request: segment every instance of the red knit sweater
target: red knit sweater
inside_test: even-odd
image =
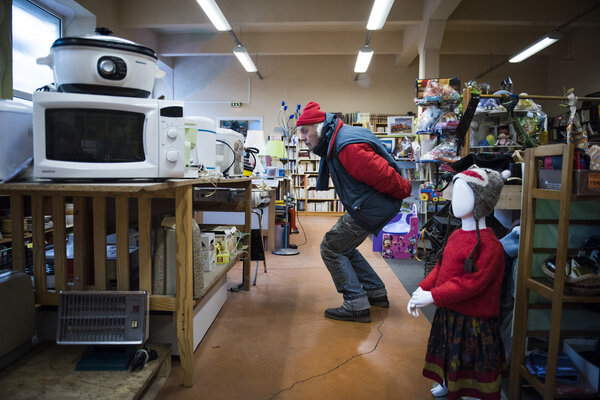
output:
[[[464,271],[464,262],[470,254],[477,240],[477,231],[466,231],[459,229],[452,233],[444,250],[442,264],[438,262],[435,267],[419,285],[424,291],[431,291],[435,306],[445,307],[469,316],[486,318],[496,316],[499,312],[499,300],[504,268],[504,255],[502,246],[490,228],[480,230],[481,239],[479,249],[474,256],[474,264],[478,270],[469,274]]]

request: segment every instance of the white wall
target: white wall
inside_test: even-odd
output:
[[[319,102],[325,111],[346,113],[359,111],[377,113],[404,114],[409,111],[417,112],[413,100],[415,95],[414,82],[418,72],[416,63],[407,68],[395,67],[393,56],[375,56],[368,73],[360,75],[359,81],[354,81],[354,56],[333,55],[323,56],[260,56],[257,61],[257,66],[264,79],[260,80],[257,75],[245,72],[235,58],[231,56],[219,56],[180,57],[174,59],[174,98],[186,102],[185,115],[201,115],[213,118],[225,116],[242,116],[263,117],[264,129],[268,135],[277,125],[277,115],[283,99],[290,107],[287,112],[293,111],[297,104],[305,105],[312,100]],[[242,108],[232,108],[229,103],[236,100],[245,102]]]
[[[418,74],[417,61],[407,68],[395,67],[393,56],[374,56],[368,72],[355,81],[353,71],[354,56],[333,55],[329,56],[264,56],[258,58],[257,67],[264,77],[262,81],[254,74],[246,73],[233,56],[214,56],[184,57],[174,59],[174,97],[186,102],[185,110],[187,115],[202,115],[214,118],[225,116],[263,116],[264,129],[267,134],[277,125],[277,115],[282,99],[293,109],[298,104],[304,105],[311,100],[319,102],[324,110],[332,112],[362,112],[400,114],[416,110],[413,100],[415,95],[414,82]],[[567,61],[561,57],[539,56],[518,64],[506,64],[480,78],[478,82],[487,82],[497,91],[500,87],[500,82],[510,76],[514,84],[513,92],[543,95],[561,95],[563,87],[574,87],[578,96],[600,90],[600,53],[592,51],[586,43],[585,36],[574,38],[579,47],[573,46],[574,61]],[[462,85],[498,62],[500,57],[476,56],[442,55],[440,61],[440,77],[459,77]],[[564,112],[558,101],[536,100],[550,116]],[[229,102],[249,100],[242,108],[232,108]]]

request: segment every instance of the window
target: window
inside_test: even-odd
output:
[[[31,100],[33,91],[54,81],[52,69],[45,65],[37,65],[36,58],[47,56],[53,43],[61,34],[61,19],[31,2],[26,0],[13,0],[12,13],[13,57],[13,81],[14,97]]]

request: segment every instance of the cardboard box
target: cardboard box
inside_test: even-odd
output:
[[[600,366],[594,365],[583,357],[582,357],[581,353],[590,351],[594,353],[599,339],[578,339],[565,339],[563,345],[563,350],[569,357],[575,365],[584,376],[597,393],[600,393]]]
[[[222,248],[229,252],[230,256],[236,252],[237,242],[237,230],[235,226],[218,226],[202,232],[210,232],[214,233],[215,237],[215,245],[220,244]]]
[[[215,242],[215,236],[213,232],[201,232],[202,256],[202,261],[203,271],[208,272],[212,270],[216,265]]]
[[[164,251],[164,291],[160,289],[155,294],[176,295],[177,274],[176,271],[177,259],[176,255],[177,251],[176,244],[176,218],[172,216],[162,218],[161,224],[161,228],[164,229],[165,236]],[[200,291],[203,289],[204,285],[201,257],[193,257],[193,277],[194,297],[200,296]],[[192,250],[193,254],[196,252],[193,250],[200,246],[199,237],[193,238]]]
[[[600,171],[582,170],[573,170],[572,193],[579,196],[596,196],[600,195]],[[542,170],[544,169],[538,171],[538,188],[543,189],[560,190],[561,186],[561,170]]]
[[[580,196],[596,196],[600,195],[600,171],[584,170],[573,170],[574,175],[573,186],[573,193]]]

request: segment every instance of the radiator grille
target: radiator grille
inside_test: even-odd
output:
[[[148,297],[146,292],[134,292],[112,291],[104,292],[82,291],[60,292],[59,301],[57,336],[57,343],[62,344],[140,344],[144,342],[147,336]]]

